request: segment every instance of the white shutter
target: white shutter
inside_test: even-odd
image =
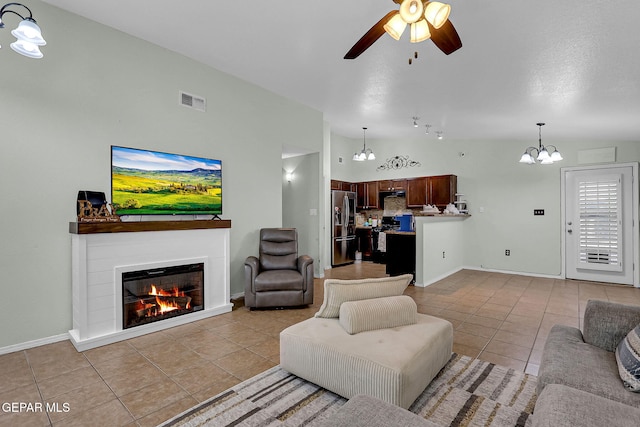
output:
[[[596,176],[578,182],[579,241],[578,248],[578,263],[577,268],[612,271],[622,271],[622,233],[621,174]]]

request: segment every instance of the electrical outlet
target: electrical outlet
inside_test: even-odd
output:
[[[537,216],[541,216],[545,215],[545,213],[544,209],[534,209],[534,215]]]
[[[505,251],[505,256],[510,256],[510,251],[511,250],[507,249]]]

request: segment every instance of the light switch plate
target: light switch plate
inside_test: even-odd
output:
[[[544,209],[534,209],[534,215],[538,216],[539,215],[544,215],[545,213]]]

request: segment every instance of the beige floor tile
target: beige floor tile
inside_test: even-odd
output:
[[[483,337],[489,338],[493,337],[497,330],[496,329],[472,323],[463,322],[463,323],[459,325],[455,330],[458,331]]]
[[[70,411],[49,414],[55,425],[90,425],[98,419],[110,425],[153,426],[279,363],[279,334],[284,328],[313,316],[323,301],[323,279],[315,279],[315,304],[305,309],[249,311],[237,300],[234,311],[174,328],[78,353],[68,340],[0,356],[0,401],[43,402],[41,395],[51,404],[69,404]],[[552,326],[557,323],[579,327],[589,298],[640,304],[640,290],[617,285],[539,278],[482,271],[462,270],[426,288],[411,286],[404,292],[415,300],[420,312],[446,318],[455,326],[453,351],[536,375],[538,371],[546,338]],[[348,279],[385,276],[385,265],[362,263],[328,270],[324,276]],[[8,414],[0,412],[0,426],[51,426],[46,414]]]
[[[103,381],[92,365],[87,367],[82,368],[55,376],[38,382],[38,387],[44,399],[50,399],[62,394],[64,394],[81,387],[91,387],[92,384]]]
[[[496,340],[494,337],[488,344],[485,348],[483,352],[487,352],[500,355],[505,357],[519,360],[525,362],[528,360],[532,348],[524,347],[502,341]]]
[[[136,391],[123,396],[120,399],[125,406],[134,417],[138,419],[157,411],[175,402],[188,397],[188,393],[173,381],[168,378],[164,378],[159,381]]]
[[[526,367],[526,362],[520,360],[489,352],[490,351],[483,351],[478,357],[478,359],[488,362],[511,368],[518,371],[523,371]]]

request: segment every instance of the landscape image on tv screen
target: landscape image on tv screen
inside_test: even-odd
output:
[[[115,146],[111,146],[112,203],[116,209],[118,215],[135,215],[222,214],[222,165],[220,160],[211,159],[130,148]]]

